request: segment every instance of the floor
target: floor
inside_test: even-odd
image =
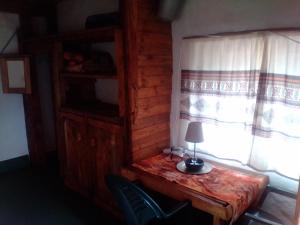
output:
[[[33,172],[30,168],[27,168],[0,174],[0,224],[3,225],[92,225],[103,224],[104,220],[106,225],[115,224],[120,224],[120,221],[117,221],[108,214],[97,208],[86,201],[76,194],[71,192],[63,187],[62,183],[51,175],[42,175],[36,172]]]
[[[118,224],[123,225],[124,223],[116,219],[106,212],[98,208],[75,193],[64,187],[63,182],[60,180],[57,172],[50,172],[33,170],[29,167],[15,170],[10,172],[0,173],[0,225],[93,225],[104,224],[109,225]],[[169,222],[173,225],[178,224],[183,224],[187,225],[192,224],[211,224],[211,217],[207,214],[201,213],[197,210],[190,208],[188,214],[181,214],[184,215]],[[163,206],[167,209],[174,203],[156,193],[149,193]]]

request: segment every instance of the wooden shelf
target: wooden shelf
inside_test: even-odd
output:
[[[65,33],[59,34],[57,38],[63,41],[72,41],[97,42],[107,42],[114,41],[115,39],[115,34],[121,30],[118,26],[114,26],[112,27],[106,27],[89,29],[85,29],[80,31],[76,31]]]
[[[21,40],[22,43],[49,42],[48,41],[54,42],[58,40],[61,41],[81,41],[104,42],[109,41],[107,42],[114,41],[115,39],[115,33],[121,31],[121,28],[118,26],[113,26],[111,27],[105,27],[97,28],[85,29],[77,31],[53,34],[37,37],[31,37]]]
[[[66,72],[62,72],[61,75],[62,77],[67,78],[74,78],[91,79],[111,79],[115,80],[117,79],[117,75],[116,74],[102,73],[78,73]]]
[[[87,117],[98,119],[103,121],[112,123],[117,124],[122,124],[122,118],[118,116],[118,111],[114,109],[95,109],[87,107],[87,108],[80,107],[64,106],[60,108],[60,112],[63,113],[71,113],[76,114],[82,116],[89,116]]]

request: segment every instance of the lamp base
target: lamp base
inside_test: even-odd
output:
[[[185,165],[187,170],[190,171],[197,171],[201,170],[204,165],[204,161],[202,159],[198,158],[189,158],[185,160]]]
[[[186,174],[197,175],[206,174],[212,171],[212,169],[213,169],[211,164],[207,162],[205,162],[203,167],[200,170],[196,171],[191,171],[186,168],[185,162],[183,159],[182,161],[178,162],[176,166],[177,170],[181,172]]]

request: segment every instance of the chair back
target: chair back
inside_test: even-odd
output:
[[[109,188],[113,194],[124,213],[128,225],[146,225],[152,220],[156,218],[161,219],[159,218],[164,218],[164,213],[154,200],[140,188],[138,186],[122,177],[115,175],[106,175],[106,182]]]

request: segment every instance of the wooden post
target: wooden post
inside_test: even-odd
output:
[[[300,225],[300,180],[299,182],[298,191],[297,195],[296,204],[295,214],[294,225]]]
[[[213,216],[213,225],[225,225],[226,224],[225,221],[216,216]]]

